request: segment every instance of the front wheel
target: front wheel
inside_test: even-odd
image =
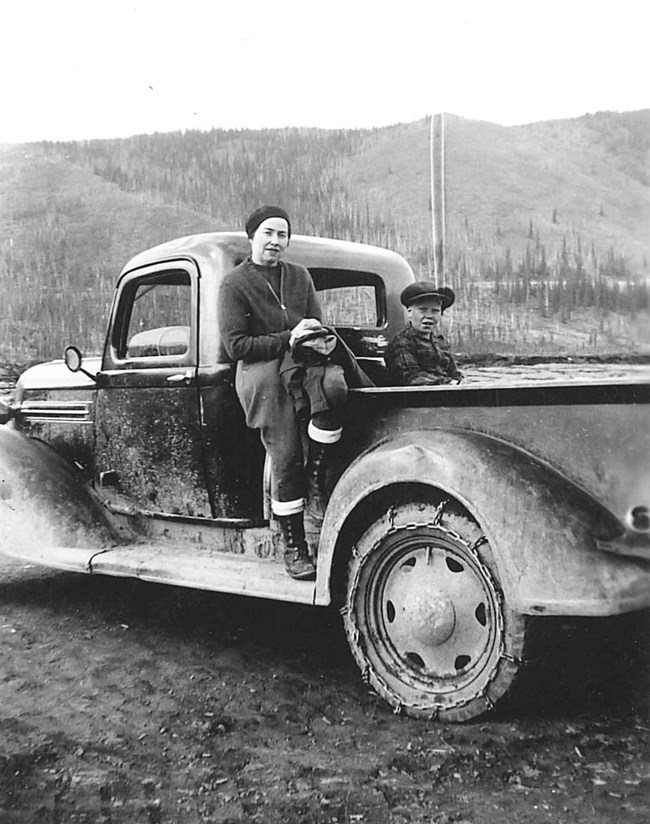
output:
[[[355,659],[368,683],[399,712],[418,718],[439,718],[446,721],[463,721],[487,711],[508,690],[520,665],[524,640],[525,619],[505,606],[491,549],[477,522],[456,502],[448,500],[437,504],[412,502],[389,510],[363,533],[350,558],[346,603],[342,610],[346,634]]]

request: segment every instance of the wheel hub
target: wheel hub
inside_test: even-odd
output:
[[[492,638],[490,615],[494,607],[486,582],[468,553],[459,554],[457,546],[445,540],[442,532],[436,543],[424,543],[405,534],[402,552],[382,569],[380,591],[381,606],[376,614],[377,629],[398,666],[407,668],[414,679],[436,680],[439,690],[455,689],[459,678],[464,680],[470,671],[480,671],[482,661],[491,648]]]
[[[447,641],[453,633],[456,621],[456,615],[452,601],[442,592],[435,593],[422,593],[414,601],[410,610],[412,616],[414,636],[420,643],[426,646],[439,646]]]

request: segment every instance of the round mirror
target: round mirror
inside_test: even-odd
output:
[[[74,346],[67,346],[64,352],[64,361],[68,369],[73,372],[77,372],[80,371],[82,362],[82,355],[79,349]]]

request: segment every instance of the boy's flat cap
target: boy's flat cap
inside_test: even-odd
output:
[[[451,306],[455,301],[455,293],[451,288],[443,286],[438,288],[433,281],[421,281],[410,284],[402,291],[400,297],[401,303],[406,307],[410,306],[413,302],[426,297],[435,297],[440,301],[443,312]]]

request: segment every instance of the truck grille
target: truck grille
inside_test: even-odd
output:
[[[26,401],[21,404],[20,413],[27,421],[34,422],[91,422],[90,415],[91,402],[67,401]]]

